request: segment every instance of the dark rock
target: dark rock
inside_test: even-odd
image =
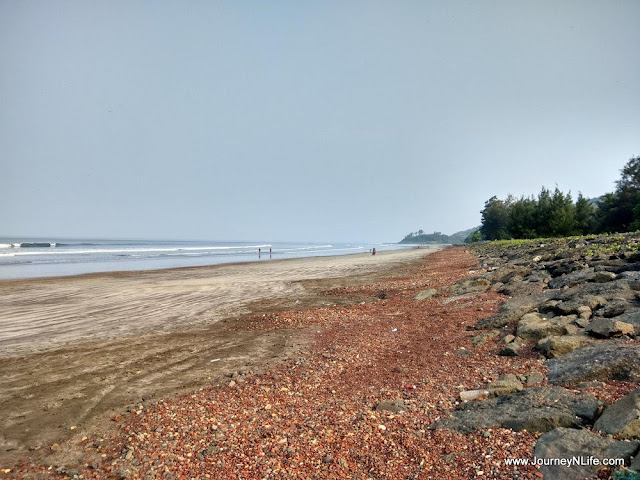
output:
[[[570,480],[586,478],[593,478],[603,466],[602,461],[609,458],[622,458],[627,462],[639,447],[640,443],[616,440],[601,437],[587,430],[582,429],[578,430],[570,428],[557,428],[545,434],[539,438],[534,451],[534,456],[538,459],[571,459],[575,457],[585,459],[580,464],[564,465],[543,465],[539,470],[543,475],[545,479],[557,479]],[[600,460],[600,465],[590,464],[587,459],[592,456]]]
[[[561,301],[552,299],[542,303],[538,306],[538,312],[545,314],[547,313],[554,312],[556,311],[556,307],[560,302]],[[567,314],[574,313],[576,313],[572,311],[568,311]]]
[[[534,283],[545,283],[545,284],[549,282],[551,278],[546,272],[542,271],[536,271],[523,278],[524,281]]]
[[[611,318],[616,317],[625,313],[627,306],[627,302],[623,300],[616,300],[609,303],[600,310],[598,312],[598,316],[607,318]]]
[[[556,301],[554,309],[558,314],[565,315],[575,314],[579,315],[584,307],[588,307],[591,311],[599,308],[603,306],[607,303],[606,299],[602,297],[591,295],[586,295],[564,301]]]
[[[640,271],[636,270],[632,271],[624,271],[619,274],[619,278],[634,281],[640,281]]]
[[[497,313],[490,317],[480,320],[473,328],[478,330],[487,329],[499,329],[515,322],[524,315],[535,310],[539,304],[548,300],[555,294],[552,292],[544,292],[537,295],[532,295],[520,297],[515,297],[504,302],[499,308]]]
[[[553,277],[560,277],[569,275],[574,272],[583,270],[585,267],[584,265],[576,262],[554,262],[547,265],[547,269]]]
[[[633,300],[635,292],[631,289],[630,284],[627,280],[617,280],[605,283],[589,283],[570,288],[557,292],[556,298],[563,301],[574,300],[580,300],[584,298],[589,298],[596,297],[595,299],[600,301],[600,305],[596,306],[583,302],[582,304],[590,306],[594,310],[612,300],[617,299]],[[601,302],[604,298],[604,303]]]
[[[603,318],[597,317],[586,327],[586,332],[598,338],[605,338],[630,334],[632,335],[635,333],[634,326],[630,324],[618,321],[617,319],[611,318]]]
[[[549,287],[554,289],[558,288],[562,288],[566,286],[570,287],[577,285],[581,283],[587,282],[592,280],[594,275],[594,268],[586,268],[585,269],[574,271],[574,272],[565,274],[553,279],[549,283]]]
[[[576,428],[581,426],[585,422],[592,423],[603,403],[590,394],[579,394],[575,395],[563,388],[555,387],[534,387],[523,391],[482,401],[462,403],[451,417],[438,420],[429,427],[439,429],[446,428],[466,433],[488,428],[507,428],[517,431],[525,429],[531,432],[546,432],[560,426]]]
[[[622,438],[629,438],[640,437],[640,389],[637,389],[608,407],[594,425],[594,429],[606,433],[620,436]]]
[[[559,357],[551,359],[546,362],[549,369],[548,378],[550,383],[558,385],[571,384],[591,380],[615,380],[636,382],[640,380],[640,344],[627,344],[621,341],[608,340],[579,348]]]
[[[536,306],[534,302],[530,304],[524,305],[515,309],[510,309],[501,311],[490,317],[481,320],[473,327],[476,329],[496,329],[504,327],[516,321],[525,314],[534,310]]]
[[[506,356],[510,357],[519,356],[520,354],[519,352],[522,346],[522,343],[514,341],[506,345],[500,350],[499,355],[502,356]]]

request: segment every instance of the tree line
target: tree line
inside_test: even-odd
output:
[[[506,199],[498,199],[495,195],[486,201],[482,212],[482,222],[479,231],[471,235],[469,240],[474,241],[480,240],[521,239],[543,237],[555,237],[601,233],[625,232],[640,230],[640,156],[630,159],[621,170],[621,177],[616,183],[615,191],[594,199],[587,199],[580,192],[574,202],[570,192],[565,194],[556,187],[553,191],[543,187],[537,197],[532,196],[516,198],[510,194]]]

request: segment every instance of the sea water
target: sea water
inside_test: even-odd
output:
[[[183,241],[115,240],[94,239],[32,238],[5,237],[0,239],[0,279],[14,279],[64,276],[98,272],[148,270],[242,262],[361,253],[369,253],[374,247],[378,251],[413,248],[405,245],[391,244],[343,243],[319,244],[292,242],[239,242]]]

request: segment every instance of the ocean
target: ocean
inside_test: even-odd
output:
[[[147,270],[241,262],[264,261],[279,259],[351,254],[369,252],[373,247],[378,251],[405,249],[413,246],[393,244],[342,243],[320,244],[289,242],[237,242],[181,241],[116,240],[94,239],[34,238],[0,237],[0,279],[19,279],[64,276],[100,272]]]

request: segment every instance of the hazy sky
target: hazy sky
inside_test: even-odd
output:
[[[482,205],[492,195],[537,193],[542,185],[594,196],[613,190],[621,166],[640,151],[640,1],[535,0],[475,1],[112,1],[0,0],[0,235],[241,240],[396,241],[412,230],[453,232],[479,224]]]

